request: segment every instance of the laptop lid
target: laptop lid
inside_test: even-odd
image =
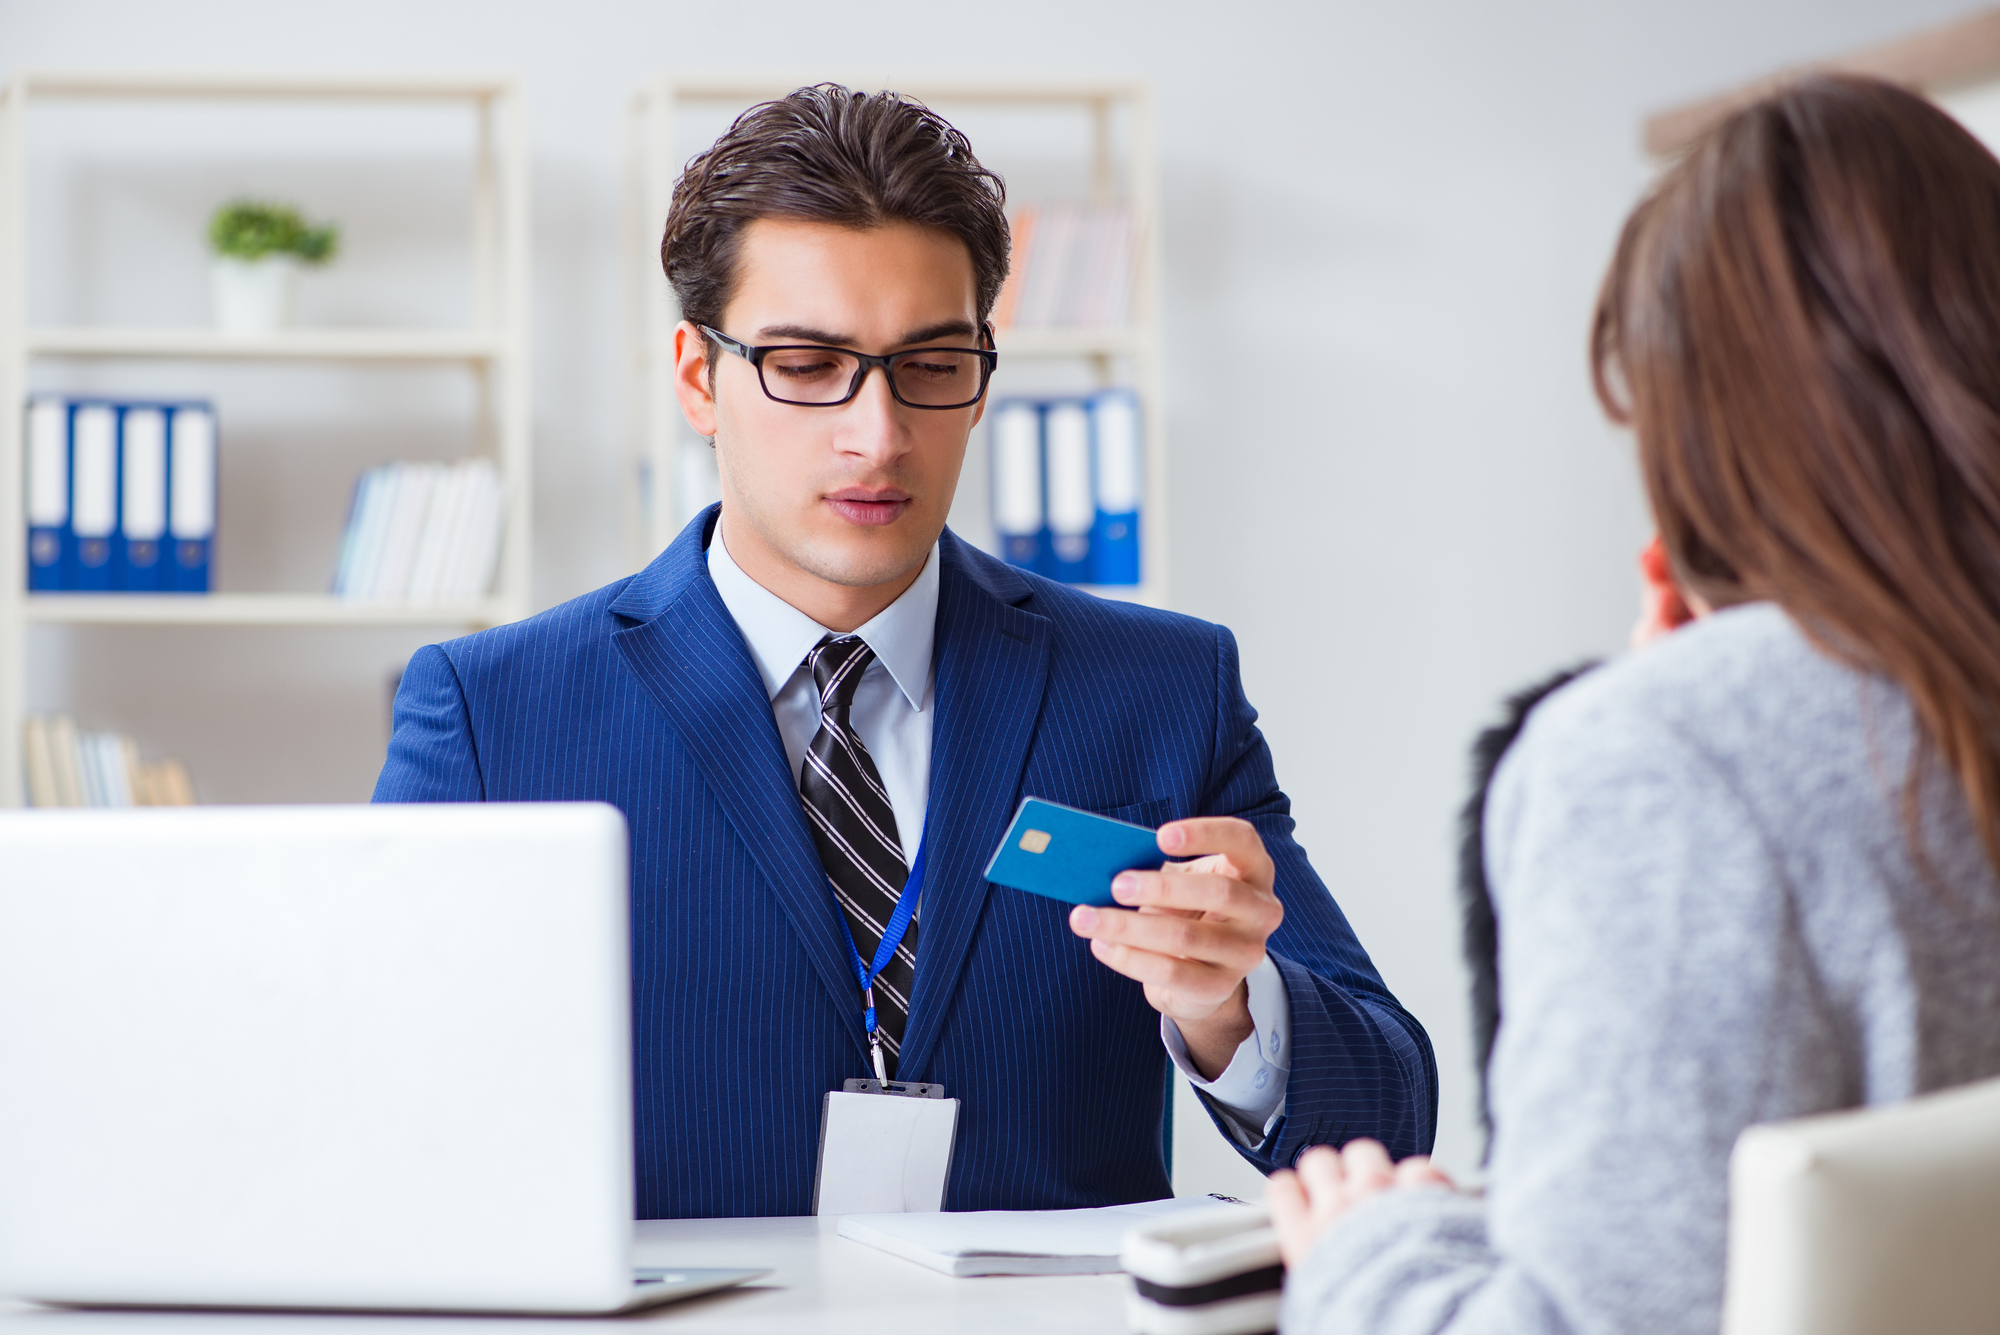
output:
[[[541,1311],[610,1310],[630,1301],[633,1209],[625,824],[616,808],[598,803],[0,812],[0,1073],[0,1292],[59,1303]]]

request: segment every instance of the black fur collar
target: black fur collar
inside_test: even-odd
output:
[[[1497,961],[1497,927],[1485,870],[1484,814],[1489,788],[1504,756],[1521,732],[1531,711],[1544,699],[1598,664],[1594,660],[1562,671],[1509,697],[1504,703],[1502,721],[1480,732],[1471,754],[1472,791],[1459,816],[1458,890],[1462,920],[1462,950],[1473,979],[1471,992],[1474,1027],[1474,1049],[1479,1075],[1479,1113],[1490,1147],[1491,1123],[1487,1087],[1487,1072],[1500,1019]]]

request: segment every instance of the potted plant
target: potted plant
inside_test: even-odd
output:
[[[208,235],[214,258],[211,271],[211,290],[216,325],[226,333],[245,335],[270,334],[291,321],[300,265],[322,266],[338,252],[338,229],[332,224],[309,226],[295,207],[268,201],[237,199],[224,204],[211,219]]]

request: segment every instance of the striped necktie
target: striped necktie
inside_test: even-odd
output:
[[[800,792],[824,868],[864,963],[871,963],[906,882],[907,871],[894,812],[876,766],[848,720],[854,693],[875,654],[860,638],[825,636],[806,658],[821,696],[821,722],[801,767]],[[913,921],[898,950],[873,984],[877,1019],[889,1073],[893,1076],[907,1022],[917,943],[916,925]]]

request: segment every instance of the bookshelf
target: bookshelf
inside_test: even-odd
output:
[[[34,626],[347,628],[413,626],[470,629],[525,617],[530,601],[531,459],[527,307],[529,287],[527,156],[519,89],[506,78],[32,72],[17,74],[0,91],[0,808],[24,803],[22,766],[28,636]],[[493,595],[469,602],[418,604],[338,598],[322,593],[213,593],[205,595],[27,594],[21,436],[30,365],[40,361],[157,361],[456,366],[474,378],[481,430],[476,449],[493,454],[504,494],[504,537]],[[475,129],[472,209],[469,220],[472,315],[466,328],[295,328],[260,337],[230,336],[208,328],[30,327],[24,285],[30,262],[28,137],[31,109],[50,100],[135,103],[172,101],[449,104],[470,109]],[[226,442],[229,414],[220,410]]]
[[[1001,365],[994,393],[1009,394],[1023,363],[1068,364],[1095,388],[1125,385],[1139,396],[1144,434],[1142,585],[1091,588],[1102,595],[1164,606],[1168,599],[1167,463],[1162,395],[1158,152],[1151,90],[1139,81],[910,77],[837,80],[859,90],[896,89],[951,117],[960,109],[983,115],[1010,112],[1060,119],[1071,150],[1084,166],[1083,194],[1068,202],[1123,206],[1132,212],[1137,240],[1129,323],[1117,328],[1042,327],[998,330]],[[627,422],[623,498],[627,565],[636,569],[657,554],[680,528],[681,508],[677,494],[681,450],[694,439],[681,416],[673,387],[672,332],[680,316],[659,265],[658,248],[675,181],[687,158],[703,145],[676,144],[677,125],[693,111],[734,113],[827,77],[666,75],[649,82],[633,96],[628,109],[624,243],[628,300]],[[984,497],[988,463],[984,424],[973,433],[960,490]],[[988,152],[976,131],[971,135],[984,163],[1009,179],[1009,209],[1041,201],[1016,192],[1006,147]]]

